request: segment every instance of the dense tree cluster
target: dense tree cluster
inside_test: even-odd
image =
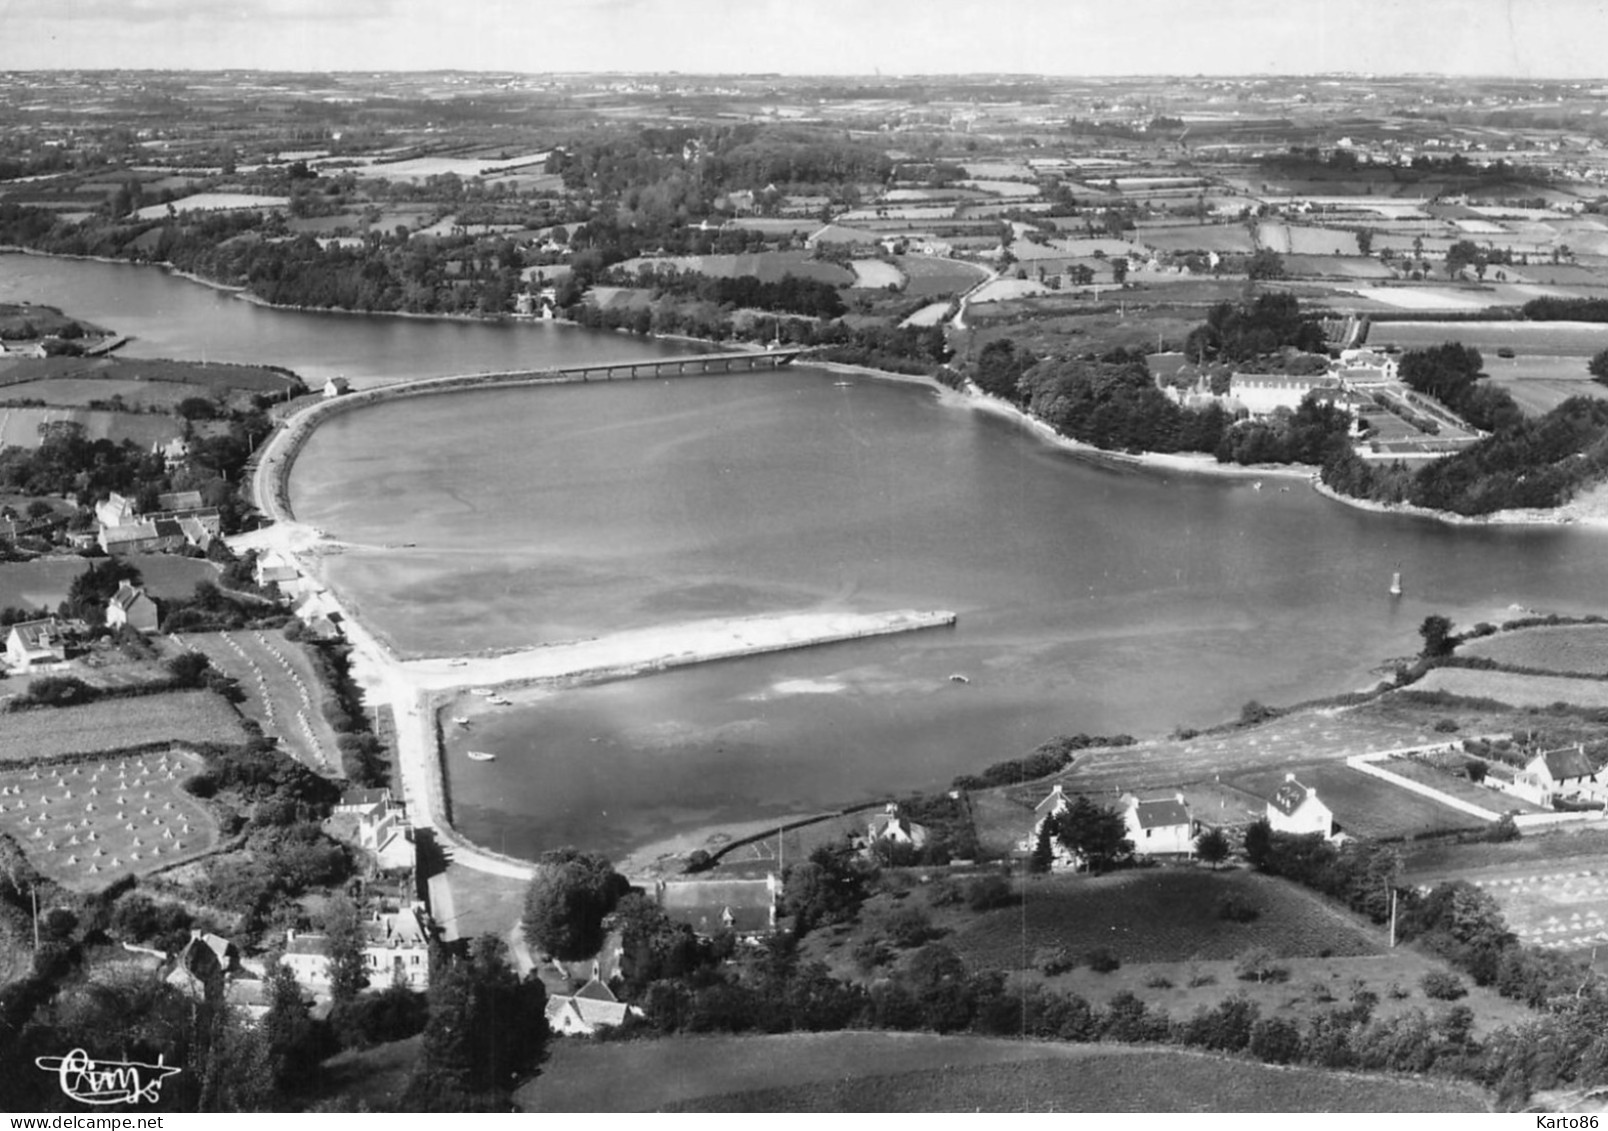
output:
[[[1402,381],[1416,391],[1435,398],[1478,428],[1493,432],[1522,422],[1523,414],[1507,392],[1499,387],[1481,383],[1483,359],[1478,350],[1455,342],[1448,342],[1436,347],[1407,351],[1400,360],[1399,373]]]
[[[813,852],[807,861],[789,866],[784,874],[782,909],[791,918],[793,935],[800,937],[819,926],[851,921],[868,895],[877,873],[875,863],[864,860],[847,840],[821,846]]]
[[[1274,292],[1259,295],[1248,305],[1223,302],[1212,307],[1205,322],[1187,336],[1184,353],[1196,363],[1218,360],[1241,362],[1276,352],[1286,347],[1309,353],[1325,353],[1325,342],[1321,326],[1315,319],[1303,315],[1296,297],[1288,293]]]
[[[1143,358],[1124,354],[1097,358],[1047,359],[1036,364],[1019,379],[1019,394],[1027,410],[1062,434],[1100,448],[1137,452],[1215,451],[1229,420],[1221,410],[1196,413],[1183,409],[1165,396],[1152,380]]]
[[[604,940],[603,921],[629,889],[629,885],[603,857],[568,848],[545,852],[538,861],[536,873],[527,890],[522,925],[526,939],[543,952],[563,961],[583,960],[597,953]]]
[[[1038,357],[1030,350],[1018,347],[1011,338],[1001,338],[988,342],[979,352],[972,368],[971,377],[979,389],[991,395],[1014,402],[1019,399],[1019,384],[1023,375],[1039,361]]]
[[[655,297],[669,295],[713,303],[717,305],[789,313],[806,317],[830,319],[840,317],[847,309],[837,288],[829,283],[788,274],[776,282],[763,282],[753,276],[721,277],[668,267],[642,274],[636,281],[654,287]]]
[[[1134,846],[1127,836],[1126,819],[1120,810],[1102,806],[1083,795],[1077,795],[1063,812],[1048,819],[1046,825],[1051,833],[1074,858],[1094,870],[1104,870],[1132,857]]]
[[[1556,296],[1542,296],[1526,302],[1521,309],[1524,318],[1533,321],[1561,321],[1608,322],[1608,299],[1594,298],[1571,298]]]
[[[976,775],[962,775],[954,779],[952,786],[955,790],[974,791],[1005,785],[1013,785],[1046,777],[1060,771],[1070,764],[1078,751],[1094,747],[1112,747],[1133,745],[1136,741],[1131,735],[1093,736],[1081,733],[1073,736],[1057,736],[1041,744],[1025,756],[996,763]]]
[[[1608,405],[1593,398],[1578,397],[1569,399],[1541,417],[1504,425],[1496,432],[1461,451],[1414,471],[1399,465],[1375,466],[1347,451],[1336,451],[1322,467],[1322,482],[1343,494],[1388,503],[1402,502],[1472,516],[1513,508],[1552,508],[1567,502],[1578,488],[1608,475]]]
[[[525,1078],[535,1073],[546,1055],[549,1032],[545,1015],[546,992],[534,972],[522,980],[510,966],[505,943],[492,934],[475,939],[467,956],[435,964],[433,968],[421,1051],[403,1097],[404,1111],[509,1111],[513,1089]]]

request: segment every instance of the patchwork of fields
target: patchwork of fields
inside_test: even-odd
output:
[[[242,744],[246,737],[238,713],[224,699],[209,691],[196,690],[104,700],[79,706],[38,709],[8,713],[4,716],[5,742],[0,747],[0,762],[118,751],[132,746],[164,742],[182,742]]]
[[[1256,796],[1270,799],[1284,781],[1286,772],[1293,772],[1302,784],[1316,791],[1321,800],[1333,811],[1337,825],[1345,832],[1362,837],[1410,837],[1419,834],[1483,828],[1487,821],[1361,772],[1339,761],[1303,765],[1283,764],[1276,768],[1234,777],[1233,785]],[[1494,793],[1486,804],[1501,800]],[[1509,806],[1491,805],[1499,811]]]
[[[335,734],[319,708],[324,694],[305,655],[278,632],[242,631],[188,635],[178,638],[186,648],[204,653],[216,668],[237,680],[246,697],[240,708],[243,714],[258,721],[265,735],[279,737],[287,753],[319,773],[335,774],[340,772],[340,758]]]
[[[1608,675],[1608,625],[1581,624],[1577,625],[1541,625],[1480,638],[1461,645],[1456,649],[1459,656],[1487,659],[1502,665],[1558,673]]]
[[[935,1034],[850,1032],[767,1036],[683,1036],[631,1042],[558,1042],[540,1078],[522,1087],[515,1097],[526,1111],[725,1111],[729,1112],[1100,1111],[1482,1111],[1485,1105],[1472,1089],[1432,1082],[1274,1067],[1191,1052]]]
[[[1417,690],[1443,692],[1469,698],[1493,700],[1516,707],[1546,707],[1558,703],[1591,708],[1608,708],[1608,680],[1577,679],[1560,676],[1533,676],[1506,672],[1451,668],[1437,668],[1428,673],[1414,685]]]
[[[146,450],[156,444],[165,444],[184,435],[184,422],[176,416],[70,408],[0,408],[0,447],[37,448],[42,440],[41,426],[55,422],[72,422],[81,426],[87,439],[92,441],[106,439],[118,444],[127,440]],[[12,397],[26,397],[28,385],[10,387],[8,391]]]
[[[1267,947],[1280,957],[1369,955],[1380,953],[1379,944],[1321,898],[1296,886],[1250,872],[1155,868],[1095,877],[1069,875],[1026,882],[1019,906],[962,918],[945,941],[977,969],[1018,969],[1032,966],[1037,950],[1061,945],[1077,957],[1093,947],[1110,947],[1124,963],[1161,963],[1232,959],[1253,944]],[[1260,911],[1253,923],[1234,922],[1220,917],[1217,907],[1230,897]]]
[[[202,768],[201,758],[177,748],[133,758],[0,772],[0,829],[12,837],[36,867],[59,883],[72,888],[99,888],[127,873],[142,874],[209,851],[217,841],[219,828],[205,808],[181,788],[182,781]]]

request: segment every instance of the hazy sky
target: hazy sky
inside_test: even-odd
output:
[[[1422,72],[1550,77],[1608,76],[1608,0],[868,0],[306,0],[0,0],[0,68],[250,68],[304,70],[464,69],[468,70],[873,73],[1031,72],[1048,74]]]

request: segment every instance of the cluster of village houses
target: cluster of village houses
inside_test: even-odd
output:
[[[431,943],[437,930],[422,902],[404,899],[405,877],[416,877],[415,841],[403,806],[384,788],[347,791],[329,821],[330,832],[361,849],[379,876],[376,887],[391,879],[396,890],[372,901],[364,919],[363,961],[370,989],[379,990],[397,984],[421,991],[429,988]],[[729,934],[744,942],[761,939],[775,931],[782,886],[776,871],[756,877],[688,876],[657,880],[648,891],[671,920],[689,925],[701,938]],[[637,1010],[616,994],[625,958],[623,939],[618,930],[610,932],[597,955],[576,963],[538,956],[537,973],[548,989],[547,1018],[555,1034],[585,1036],[622,1023]],[[1148,861],[1187,861],[1195,856],[1197,836],[1211,823],[1197,817],[1183,793],[1156,797],[1122,796],[1119,807],[1136,858]],[[267,1010],[262,991],[263,963],[241,956],[231,942],[217,935],[196,932],[176,960],[170,982],[200,996],[209,978],[221,974],[228,999],[257,1017]],[[1487,784],[1539,802],[1561,796],[1608,796],[1608,783],[1599,783],[1583,750],[1572,748],[1537,754],[1523,770],[1509,770]],[[1289,773],[1266,803],[1265,816],[1273,831],[1341,840],[1345,835],[1316,790]],[[287,930],[280,959],[315,1000],[327,1000],[331,985],[330,938],[319,933]],[[857,843],[868,854],[880,840],[922,848],[930,833],[890,804],[870,820]],[[1060,783],[1034,808],[1032,827],[1016,848],[1018,858],[1031,853],[1046,821],[1067,811],[1072,801]],[[1051,870],[1078,870],[1086,864],[1057,843]]]
[[[204,506],[199,492],[178,492],[158,496],[158,510],[143,514],[133,501],[115,492],[95,507],[97,530],[80,535],[86,545],[97,544],[109,555],[170,552],[192,546],[203,552],[222,534],[218,509]],[[254,582],[265,592],[277,592],[312,635],[320,639],[334,639],[343,635],[342,618],[338,605],[323,587],[301,573],[290,559],[273,550],[258,556],[254,566]],[[87,626],[52,615],[8,627],[3,656],[6,666],[17,672],[48,670],[69,660],[76,643],[89,635]],[[126,626],[142,632],[157,632],[161,617],[160,604],[141,587],[124,582],[108,604],[105,623],[113,629]]]

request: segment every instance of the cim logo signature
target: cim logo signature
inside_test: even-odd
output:
[[[93,1060],[84,1049],[74,1049],[64,1056],[37,1057],[35,1063],[40,1069],[58,1074],[61,1091],[70,1098],[85,1105],[109,1105],[140,1102],[157,1102],[164,1079],[181,1071],[180,1067],[164,1065],[161,1054],[156,1065],[131,1061]]]

